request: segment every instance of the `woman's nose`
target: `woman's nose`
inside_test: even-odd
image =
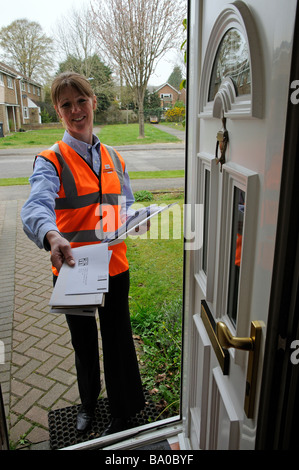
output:
[[[79,111],[79,107],[77,103],[72,103],[71,109],[72,113],[75,113]]]

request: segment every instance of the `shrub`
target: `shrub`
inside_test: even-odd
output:
[[[180,299],[170,305],[165,306],[158,312],[154,307],[137,305],[137,312],[131,317],[133,330],[142,340],[142,345],[143,353],[141,357],[141,371],[142,381],[145,387],[149,392],[164,418],[177,414],[180,407],[181,352],[182,320],[182,300]]]
[[[166,111],[165,116],[166,121],[171,122],[178,122],[183,121],[183,120],[185,116],[185,108],[183,107],[175,107],[172,109],[170,109]]]
[[[115,100],[109,107],[107,111],[107,122],[110,123],[117,123],[121,122],[121,112],[119,106],[119,105]]]
[[[42,123],[50,123],[52,122],[52,118],[51,117],[46,109],[42,109],[40,115],[41,113],[41,117]]]
[[[147,201],[151,201],[153,198],[153,194],[150,192],[146,190],[141,190],[134,193],[135,200],[136,202]]]

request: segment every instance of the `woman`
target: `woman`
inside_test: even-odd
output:
[[[105,206],[113,207],[113,228],[117,228],[129,207],[134,201],[129,179],[122,157],[113,149],[102,144],[93,133],[93,113],[97,105],[96,98],[88,80],[76,73],[67,72],[60,75],[53,81],[51,92],[53,103],[56,111],[66,128],[62,141],[55,147],[43,152],[36,157],[33,174],[30,179],[31,193],[21,212],[25,232],[39,247],[51,251],[52,269],[56,280],[63,262],[73,266],[72,247],[99,242],[98,224],[102,224],[100,233],[104,234],[109,229],[105,215]],[[132,335],[128,304],[129,280],[129,267],[126,255],[126,246],[123,242],[112,247],[112,254],[109,266],[109,291],[105,296],[105,306],[99,308],[106,389],[109,401],[112,420],[103,435],[111,434],[127,428],[131,417],[144,408],[145,404]],[[84,432],[91,426],[97,399],[101,389],[100,376],[97,326],[95,317],[66,315],[74,348],[79,390],[82,404],[77,417],[77,431]]]

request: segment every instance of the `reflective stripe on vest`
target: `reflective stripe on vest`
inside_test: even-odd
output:
[[[56,143],[49,149],[54,151],[62,169],[61,178],[65,191],[66,197],[57,199],[55,209],[74,209],[87,206],[86,205],[100,202],[104,204],[115,205],[119,204],[118,197],[122,194],[124,177],[122,165],[115,151],[112,147],[106,146],[105,147],[108,151],[113,161],[116,172],[119,179],[120,187],[121,189],[120,194],[102,194],[102,202],[99,198],[99,192],[97,192],[83,196],[78,196],[75,180],[71,171],[61,154],[58,143]]]
[[[61,185],[55,207],[57,227],[61,234],[70,242],[72,247],[79,246],[83,244],[98,243],[112,231],[118,228],[120,221],[120,198],[122,194],[124,177],[124,162],[113,148],[101,145],[101,182],[87,162],[65,143],[60,142],[39,155],[53,163],[60,179]],[[116,275],[128,269],[128,263],[126,257],[126,246],[123,242],[112,247],[112,255],[109,268],[110,275]]]

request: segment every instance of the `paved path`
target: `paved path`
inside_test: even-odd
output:
[[[29,441],[33,443],[47,442],[49,438],[48,427],[48,410],[59,408],[78,403],[78,395],[74,365],[74,359],[68,330],[64,317],[50,314],[48,304],[52,286],[51,268],[48,253],[37,248],[23,233],[19,214],[23,203],[22,199],[0,203],[0,224],[1,232],[0,245],[1,287],[0,310],[0,339],[5,345],[5,363],[0,365],[0,377],[9,432],[10,441],[16,444],[25,433]]]

